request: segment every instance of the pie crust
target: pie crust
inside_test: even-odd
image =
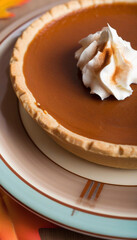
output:
[[[23,33],[18,39],[13,50],[13,54],[10,63],[10,71],[12,84],[18,98],[32,118],[36,120],[39,125],[52,136],[54,140],[67,150],[89,161],[95,162],[100,164],[114,167],[127,168],[131,168],[130,165],[132,165],[132,168],[137,168],[137,146],[114,144],[107,142],[92,139],[84,137],[72,132],[64,127],[55,120],[45,109],[44,111],[37,106],[36,100],[28,88],[25,82],[25,78],[23,74],[23,62],[24,56],[28,46],[35,36],[39,30],[43,28],[47,24],[56,19],[76,10],[86,8],[93,5],[105,4],[109,4],[115,2],[126,2],[130,3],[137,2],[136,0],[91,0],[80,0],[78,1],[71,1],[67,3],[54,7],[37,20],[32,23]],[[96,159],[91,161],[91,154],[93,157],[93,154],[97,155],[99,154],[104,155],[101,162]],[[111,160],[105,160],[105,156],[112,156]],[[124,158],[126,163],[124,167],[124,165]]]

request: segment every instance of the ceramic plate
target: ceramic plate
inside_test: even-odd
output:
[[[0,167],[0,182],[3,188],[17,200],[30,209],[41,216],[55,223],[70,229],[76,231],[93,236],[111,239],[137,239],[137,170],[115,170],[111,168],[102,167],[83,160],[67,152],[57,145],[40,129],[26,113],[23,113],[24,109],[20,108],[20,114],[18,103],[10,82],[9,73],[9,61],[13,47],[17,38],[30,22],[28,16],[20,20],[20,26],[14,24],[5,31],[1,36],[1,49],[0,92],[0,150],[1,154]],[[39,10],[31,15],[33,17],[43,12],[43,10]],[[41,138],[45,142],[43,150],[41,142]]]

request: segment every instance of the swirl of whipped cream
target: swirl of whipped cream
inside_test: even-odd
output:
[[[90,94],[98,94],[102,100],[112,95],[118,100],[122,100],[131,95],[133,90],[131,89],[130,84],[134,83],[137,84],[137,51],[132,48],[130,43],[126,41],[119,37],[115,29],[114,29],[108,25],[108,27],[104,27],[101,31],[96,32],[95,34],[91,34],[79,42],[83,46],[78,50],[77,50],[74,57],[78,60],[77,65],[82,72],[82,79],[85,86],[91,89]]]

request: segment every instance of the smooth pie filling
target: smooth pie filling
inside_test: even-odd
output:
[[[84,87],[81,80],[81,75],[76,65],[76,61],[74,57],[75,51],[79,48],[78,41],[89,34],[100,30],[109,23],[114,28],[115,28],[120,36],[127,41],[131,42],[132,47],[137,50],[137,4],[121,4],[102,5],[74,12],[58,20],[51,23],[43,28],[36,36],[29,46],[24,59],[24,73],[27,85],[42,109],[47,111],[51,115],[62,125],[68,129],[76,133],[89,138],[119,144],[137,145],[137,85],[132,85],[133,92],[132,96],[122,101],[117,101],[114,97],[110,97],[102,102],[98,96],[88,94],[90,90]]]

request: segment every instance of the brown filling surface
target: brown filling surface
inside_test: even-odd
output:
[[[137,4],[113,4],[109,5],[105,5],[89,8],[83,11],[78,11],[51,23],[40,31],[30,45],[25,56],[24,63],[24,73],[27,85],[42,109],[47,111],[51,115],[66,128],[78,134],[94,139],[101,140],[113,143],[135,145],[137,145],[137,85],[132,84],[133,94],[128,98],[122,101],[118,101],[112,96],[102,102],[99,97],[94,95],[90,95],[89,90],[84,87],[81,80],[81,75],[76,66],[76,61],[74,58],[74,53],[79,47],[78,41],[89,34],[100,30],[109,23],[112,27],[116,29],[119,35],[126,41],[130,41],[133,48],[137,50]]]

